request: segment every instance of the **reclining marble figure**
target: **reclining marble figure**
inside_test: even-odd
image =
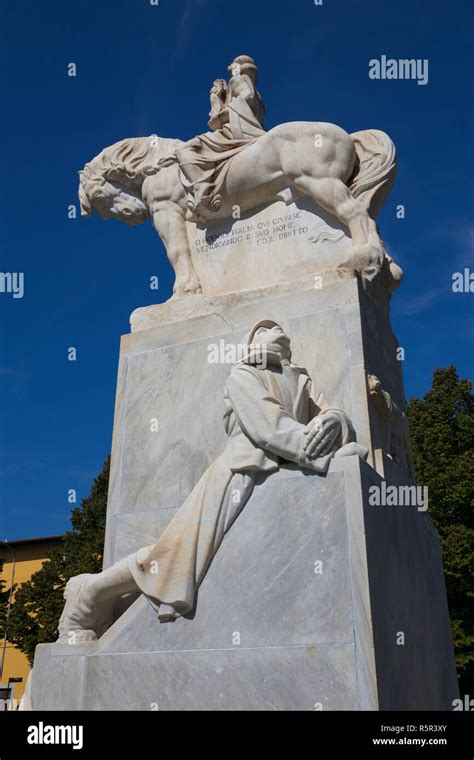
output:
[[[280,464],[292,463],[322,475],[326,474],[332,457],[352,455],[367,456],[367,449],[357,443],[354,428],[345,412],[328,406],[321,393],[315,401],[312,397],[312,382],[306,371],[291,361],[290,339],[275,321],[264,320],[257,323],[246,338],[249,353],[233,366],[226,383],[224,420],[228,441],[224,452],[209,467],[156,543],[141,549],[98,574],[83,574],[70,579],[65,590],[66,603],[59,624],[59,641],[77,643],[96,640],[113,622],[113,607],[122,595],[142,591],[155,608],[162,623],[187,614],[193,609],[196,591],[223,539],[251,496],[258,476],[271,474],[279,469]]]

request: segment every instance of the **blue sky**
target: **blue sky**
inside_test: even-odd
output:
[[[185,139],[206,130],[209,88],[215,78],[226,76],[226,66],[237,54],[252,54],[260,68],[259,88],[267,107],[266,128],[291,120],[333,121],[350,132],[374,127],[388,132],[398,148],[398,182],[379,219],[386,246],[405,271],[405,281],[393,300],[392,325],[406,353],[404,371],[407,396],[423,394],[429,387],[433,368],[454,363],[462,376],[472,376],[473,294],[451,292],[452,273],[474,265],[472,250],[472,71],[470,2],[431,0],[324,0],[320,7],[311,0],[162,0],[154,7],[146,0],[79,0],[73,3],[24,1],[2,5],[0,25],[2,167],[0,226],[1,272],[25,272],[25,293],[22,300],[0,292],[0,540],[60,533],[69,526],[68,489],[77,489],[79,499],[86,495],[111,445],[119,337],[128,330],[128,317],[134,308],[169,298],[173,277],[161,243],[149,224],[131,230],[120,223],[67,218],[67,205],[77,202],[77,171],[104,147],[124,137],[152,134]],[[429,59],[429,83],[420,87],[415,81],[373,80],[368,78],[369,60],[381,57]],[[149,277],[156,274],[160,280],[159,295],[149,289]],[[67,362],[67,347],[76,346],[79,360]],[[396,219],[396,205],[405,205],[406,219]],[[77,77],[66,76],[69,62],[77,65]]]

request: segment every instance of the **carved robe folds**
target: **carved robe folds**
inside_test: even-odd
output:
[[[184,615],[192,609],[196,590],[224,536],[251,496],[257,475],[278,470],[281,463],[292,462],[324,475],[334,454],[344,454],[342,447],[356,440],[354,430],[344,411],[330,409],[319,394],[317,404],[311,397],[311,381],[305,370],[271,355],[265,369],[243,362],[234,366],[226,383],[224,422],[229,441],[222,455],[209,467],[157,542],[140,550],[128,558],[129,567],[139,588],[159,611],[160,620],[170,619],[170,610],[177,615]],[[314,417],[329,411],[337,415],[341,423],[341,434],[331,453],[313,460],[308,458],[303,449],[305,425]]]

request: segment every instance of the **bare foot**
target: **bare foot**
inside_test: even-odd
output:
[[[94,586],[94,581],[99,576],[92,574],[82,574],[72,578],[67,582],[64,594],[66,602],[58,626],[59,635],[58,642],[73,644],[78,644],[97,640],[99,634],[110,626],[113,616],[113,603],[109,601],[98,603],[96,590]]]
[[[67,582],[64,594],[65,604],[58,626],[59,636],[57,641],[62,643],[75,644],[97,640],[97,635],[92,626],[93,618],[92,610],[88,604],[84,604],[84,590],[89,579],[93,577],[92,574],[82,574],[72,578]]]

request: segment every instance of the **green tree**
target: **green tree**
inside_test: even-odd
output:
[[[3,638],[5,628],[9,594],[9,590],[6,590],[7,583],[4,579],[0,578],[0,638]],[[3,572],[4,560],[0,557],[0,576]]]
[[[460,379],[454,366],[434,370],[432,387],[422,399],[412,398],[407,408],[416,477],[419,484],[428,487],[430,513],[439,531],[443,555],[443,561],[458,673],[461,694],[474,694],[474,447],[474,397],[472,393],[472,381]]]
[[[40,569],[26,582],[20,585],[15,591],[9,627],[9,640],[17,646],[28,658],[32,664],[36,644],[54,641],[57,637],[57,627],[64,603],[63,594],[67,580],[77,574],[99,572],[102,568],[110,462],[108,456],[101,472],[94,482],[89,496],[82,501],[80,506],[73,509],[71,513],[71,529],[64,534],[64,548],[60,550],[56,549],[49,553],[48,558]]]

